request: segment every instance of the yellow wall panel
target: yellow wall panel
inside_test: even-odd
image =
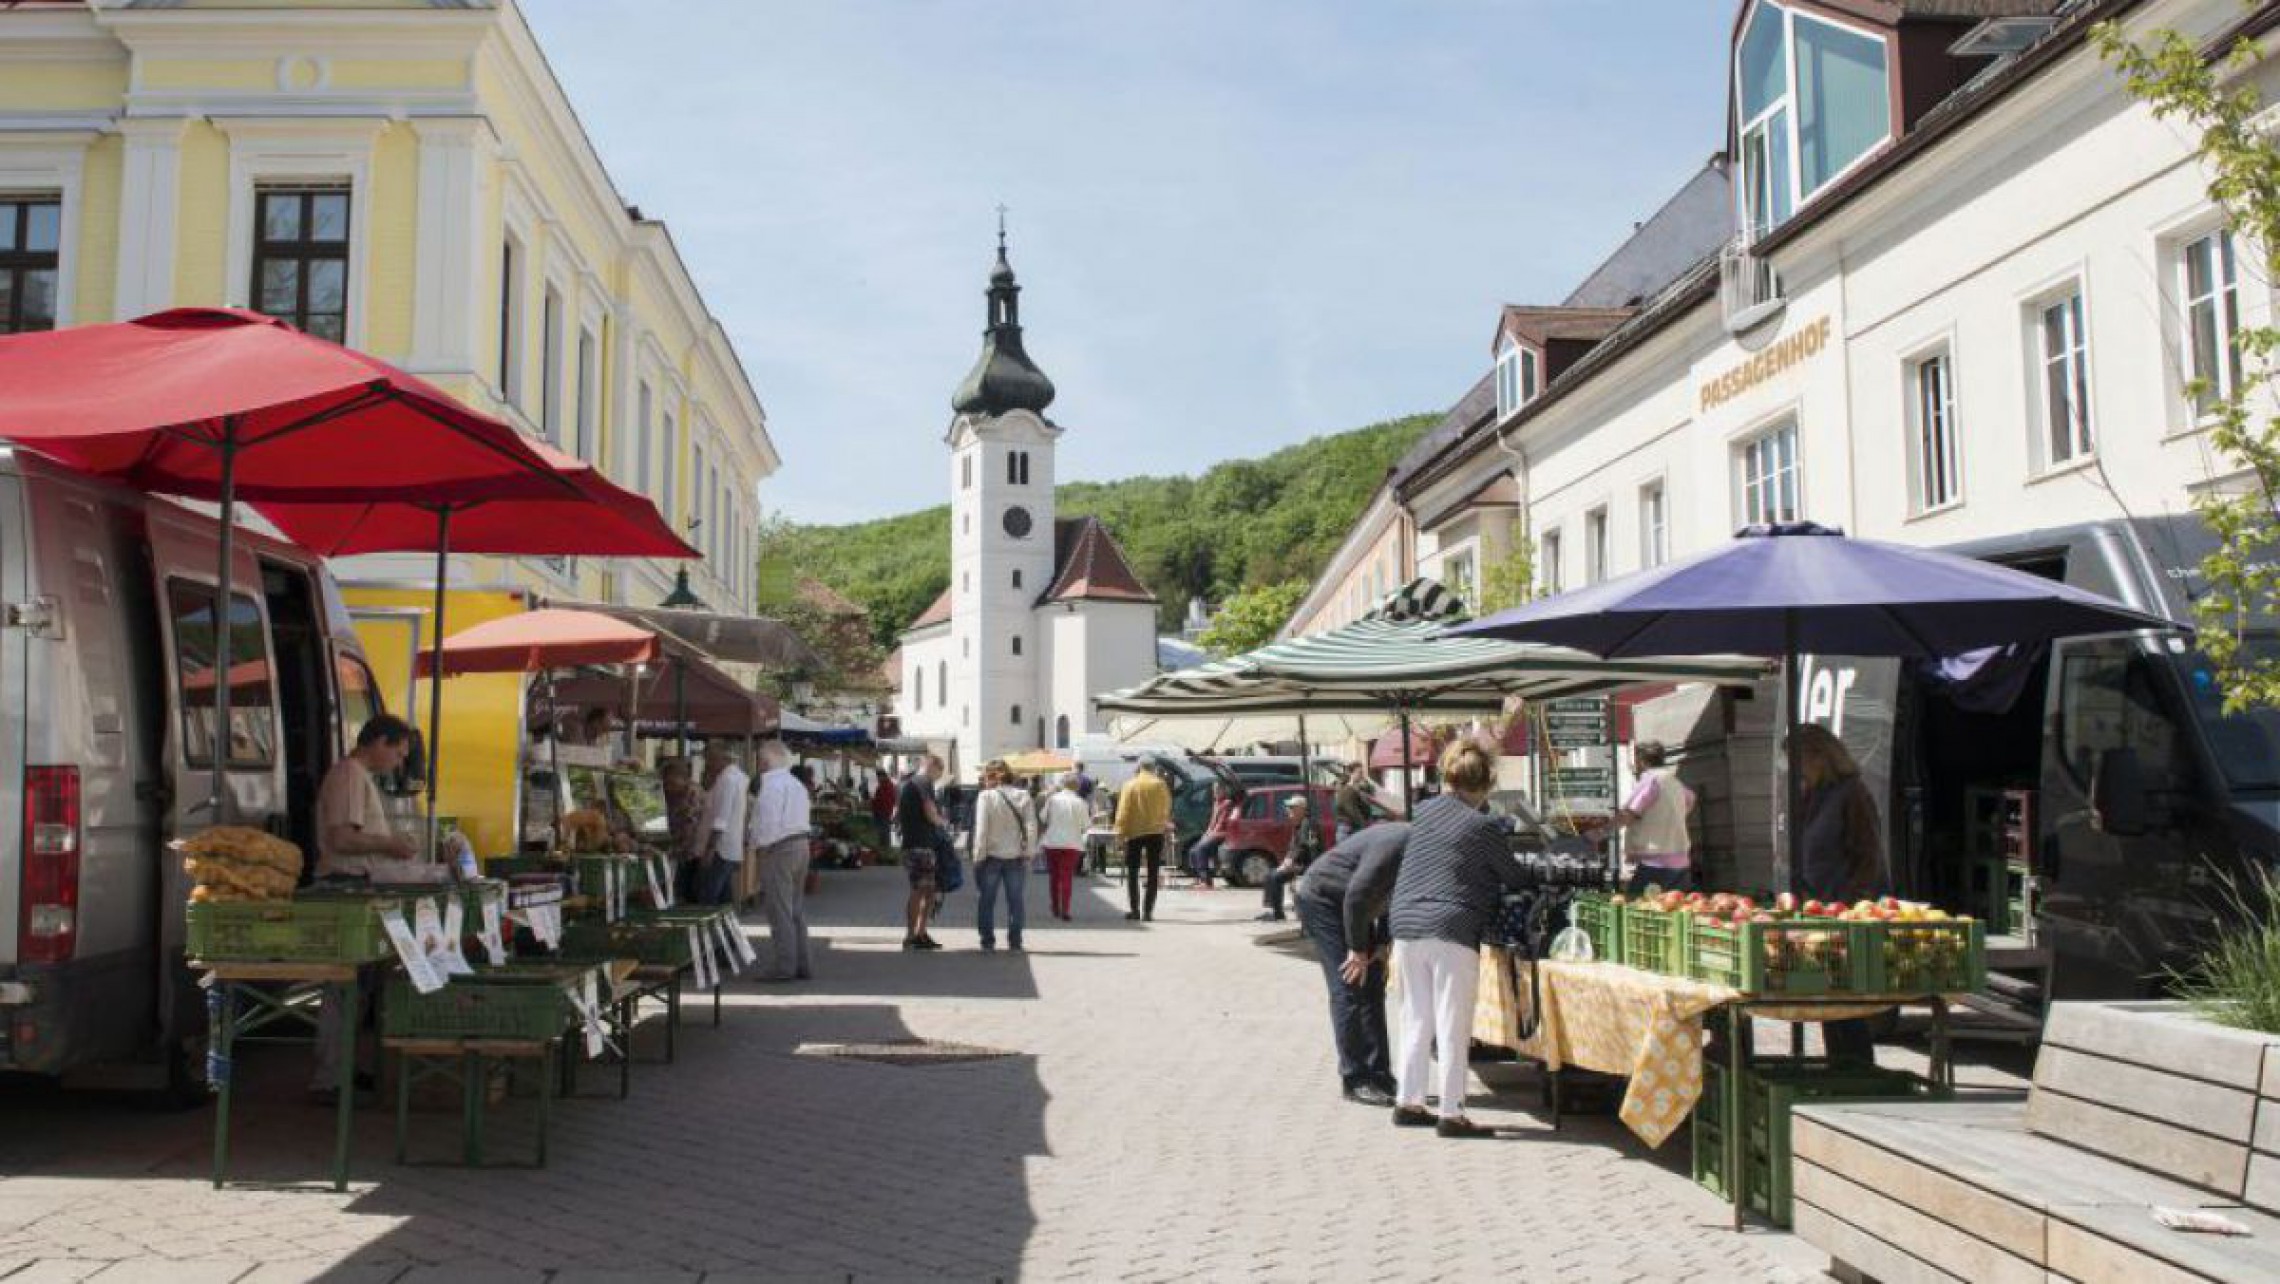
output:
[[[75,297],[73,301],[75,323],[83,324],[110,321],[115,303],[123,155],[123,142],[116,134],[100,139],[86,151],[81,190],[82,214],[77,232]]]
[[[274,90],[278,82],[277,64],[273,59],[186,60],[144,60],[138,69],[141,88],[155,91],[197,89],[233,90]]]
[[[459,89],[468,83],[467,63],[454,59],[430,59],[426,60],[335,60],[329,65],[327,83],[331,88],[345,90],[390,89]]]
[[[194,121],[184,131],[179,160],[179,206],[175,274],[175,303],[180,306],[221,305],[227,301],[225,283],[230,149],[227,137],[205,121]]]
[[[369,225],[366,231],[368,258],[364,348],[384,359],[401,361],[409,355],[412,341],[413,301],[417,245],[418,142],[414,131],[405,124],[386,127],[375,141],[372,163]]]
[[[513,822],[522,740],[524,678],[520,675],[469,675],[444,681],[438,809],[441,814],[456,817],[480,856],[503,854],[514,850]],[[429,711],[429,684],[412,678],[413,648],[432,645],[430,590],[343,586],[342,593],[389,709],[425,728]],[[519,594],[488,590],[454,590],[447,592],[445,635],[526,609]]]
[[[126,64],[122,61],[48,63],[8,63],[5,75],[0,75],[0,109],[17,110],[60,111],[116,108],[126,91]]]

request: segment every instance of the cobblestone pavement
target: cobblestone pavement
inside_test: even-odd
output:
[[[1127,924],[1108,882],[1081,887],[1077,923],[1033,926],[1026,956],[976,952],[970,890],[954,898],[937,956],[899,950],[900,872],[829,873],[815,901],[818,980],[806,985],[733,984],[718,1031],[697,1017],[681,1034],[678,1064],[639,1066],[630,1099],[584,1098],[559,1105],[546,1170],[392,1167],[387,1110],[359,1113],[354,1185],[343,1195],[310,1180],[325,1170],[331,1116],[301,1102],[302,1049],[257,1051],[239,1097],[236,1175],[250,1183],[216,1193],[206,1183],[211,1113],[161,1114],[100,1097],[0,1090],[0,1278],[6,1281],[322,1281],[882,1279],[1813,1279],[1826,1261],[1786,1234],[1727,1229],[1725,1208],[1687,1180],[1684,1137],[1649,1153],[1608,1117],[1571,1118],[1559,1134],[1540,1121],[1532,1072],[1484,1066],[1472,1114],[1509,1130],[1498,1142],[1455,1142],[1389,1127],[1385,1113],[1342,1102],[1336,1093],[1318,972],[1291,945],[1260,944],[1249,893],[1169,891],[1154,925]],[[979,1045],[1008,1055],[943,1064],[887,1064],[814,1055],[818,1046],[915,1039]],[[499,1107],[495,1153],[511,1153],[528,1102]],[[454,1116],[427,1116],[429,1146],[446,1146]]]

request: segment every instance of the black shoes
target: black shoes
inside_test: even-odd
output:
[[[1138,921],[1141,915],[1136,911],[1127,911],[1124,916],[1125,920],[1130,921]]]
[[[903,949],[908,950],[925,951],[940,950],[943,946],[926,936],[907,937],[903,943]]]
[[[1383,1108],[1392,1106],[1396,1103],[1393,1094],[1374,1084],[1360,1084],[1344,1090],[1343,1095],[1346,1100],[1373,1107]]]
[[[1435,1126],[1436,1121],[1434,1116],[1424,1108],[1396,1105],[1392,1113],[1393,1126],[1415,1128]]]
[[[1264,911],[1253,917],[1253,921],[1262,923],[1286,921],[1286,915],[1270,911]]]
[[[1496,1130],[1491,1127],[1474,1123],[1460,1116],[1439,1119],[1435,1126],[1437,1137],[1456,1139],[1484,1139],[1496,1137]]]

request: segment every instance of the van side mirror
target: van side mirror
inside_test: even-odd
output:
[[[2123,747],[2104,750],[2099,754],[2092,782],[2091,799],[2096,827],[2102,832],[2119,837],[2142,836],[2148,829],[2149,797],[2141,761],[2135,749]]]

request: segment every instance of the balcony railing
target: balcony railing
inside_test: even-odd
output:
[[[1732,333],[1745,332],[1778,315],[1786,302],[1780,277],[1771,262],[1755,254],[1745,239],[1737,238],[1723,249],[1720,256],[1720,295],[1726,328]]]

